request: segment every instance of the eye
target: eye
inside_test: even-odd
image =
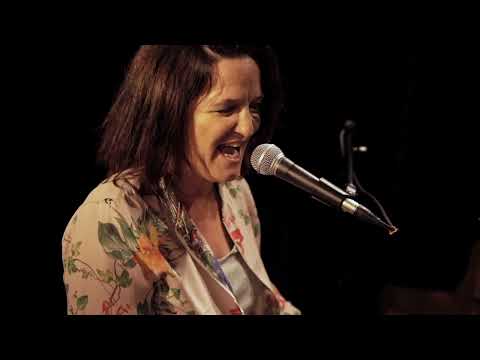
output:
[[[231,115],[235,112],[236,108],[235,106],[229,106],[224,108],[223,108],[217,111],[219,113],[223,115]]]
[[[261,108],[261,104],[252,104],[250,107],[252,110],[253,111],[260,113]]]
[[[261,111],[261,103],[255,103],[257,104],[253,104],[250,106],[250,110],[252,114],[253,115],[258,119],[260,119]]]

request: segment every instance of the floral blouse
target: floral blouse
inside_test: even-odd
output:
[[[116,186],[110,178],[94,189],[75,213],[66,228],[62,242],[62,251],[68,314],[105,314],[109,315],[138,314],[244,314],[228,280],[209,246],[170,189],[161,184],[163,190],[159,197],[140,197],[136,191],[135,178],[118,181]],[[253,313],[269,315],[279,314],[298,315],[300,311],[283,298],[268,276],[260,255],[260,226],[255,205],[248,185],[244,178],[219,185],[218,189],[222,203],[222,220],[227,231],[244,260],[261,285],[261,291],[255,302]]]

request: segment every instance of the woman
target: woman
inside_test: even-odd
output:
[[[283,298],[269,279],[260,255],[260,226],[254,201],[247,183],[243,178],[250,153],[255,146],[270,139],[281,107],[281,95],[277,63],[270,47],[143,45],[132,61],[126,79],[104,124],[104,131],[99,153],[108,168],[109,177],[88,195],[67,226],[63,240],[64,283],[67,291],[68,314],[300,314],[298,310]]]

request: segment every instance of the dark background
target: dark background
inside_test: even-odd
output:
[[[339,145],[339,134],[346,119],[355,121],[354,145],[366,145],[369,152],[355,155],[355,170],[363,186],[378,198],[400,232],[392,238],[370,225],[366,225],[315,202],[302,192],[274,178],[251,175],[248,179],[256,200],[262,223],[262,253],[270,276],[287,298],[306,314],[345,313],[375,313],[379,311],[381,289],[388,284],[409,287],[446,290],[454,289],[464,275],[472,241],[477,238],[480,212],[475,204],[478,199],[478,108],[478,57],[472,44],[467,38],[427,42],[407,47],[404,42],[355,43],[330,45],[320,41],[291,44],[272,44],[278,56],[287,94],[287,109],[272,142],[279,146],[288,157],[319,177],[323,177],[344,188],[346,180],[346,165],[341,156]],[[95,158],[99,127],[111,105],[129,62],[138,45],[82,45],[60,46],[49,52],[48,69],[54,69],[55,92],[45,106],[54,108],[51,119],[42,123],[43,129],[56,134],[43,143],[54,160],[44,171],[50,175],[46,180],[55,200],[49,216],[54,228],[47,250],[53,257],[47,268],[54,289],[48,304],[49,312],[65,315],[66,306],[62,280],[61,239],[67,222],[89,193],[104,177],[103,169],[96,164]],[[378,208],[364,196],[358,199],[379,215]]]

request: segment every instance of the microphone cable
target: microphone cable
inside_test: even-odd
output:
[[[394,228],[395,228],[390,218],[381,204],[375,197],[375,196],[366,190],[361,184],[356,174],[354,169],[352,169],[352,173],[353,177],[352,179],[355,185],[358,189],[362,193],[367,196],[376,204],[380,211],[386,223]],[[342,156],[345,160],[347,152],[347,149],[345,149],[345,126],[340,132],[340,148]],[[354,152],[352,148],[352,157]],[[348,129],[350,130],[353,128],[351,127]]]

